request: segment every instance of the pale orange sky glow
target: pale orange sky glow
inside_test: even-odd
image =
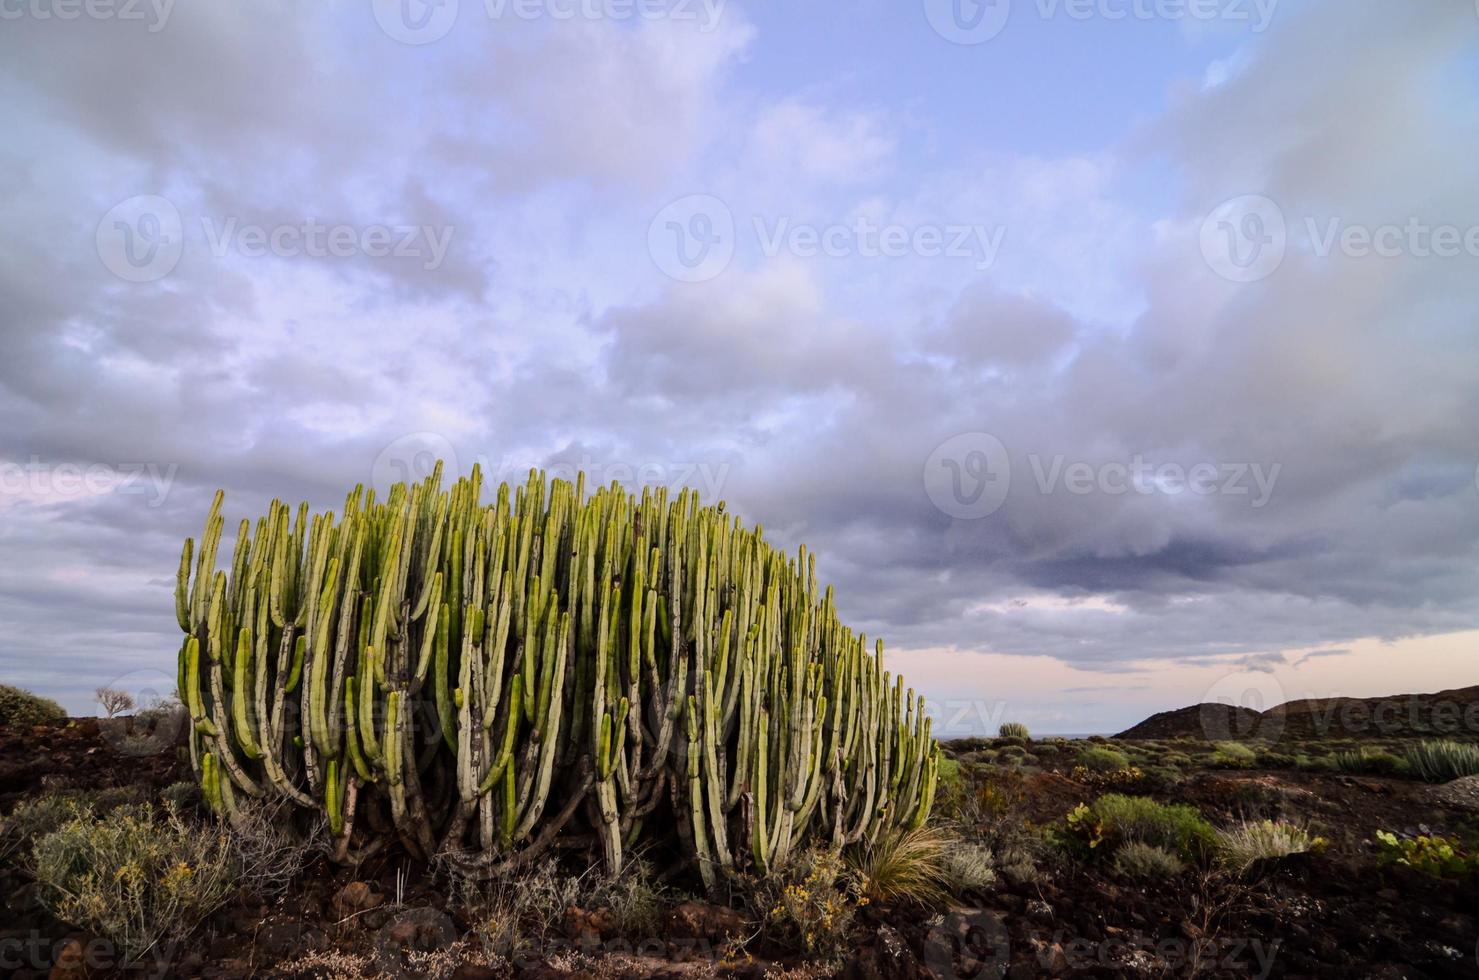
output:
[[[991,734],[1002,721],[1024,721],[1035,733],[1114,734],[1158,712],[1208,701],[1227,701],[1261,709],[1291,700],[1345,696],[1358,697],[1435,692],[1479,683],[1479,634],[1478,630],[1386,641],[1372,637],[1342,646],[1282,650],[1282,664],[1238,655],[1197,663],[1166,661],[1133,661],[1118,665],[1111,671],[1081,669],[1051,658],[945,649],[893,650],[886,656],[887,667],[899,671],[925,696],[941,738]]]

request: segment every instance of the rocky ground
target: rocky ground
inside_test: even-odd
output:
[[[1351,774],[1318,763],[1339,745],[1282,745],[1261,757],[1279,767],[1218,768],[1210,744],[1180,739],[1079,742],[988,739],[951,743],[947,752],[956,765],[937,807],[938,816],[994,854],[995,881],[933,908],[872,904],[857,909],[844,946],[826,957],[807,957],[773,939],[751,912],[698,900],[681,874],[665,884],[656,927],[643,939],[617,928],[610,908],[566,905],[537,942],[489,956],[485,926],[457,903],[444,876],[386,853],[355,869],[337,868],[314,856],[283,895],[269,901],[243,887],[184,943],[127,972],[155,976],[556,976],[1137,977],[1479,977],[1479,888],[1473,876],[1448,880],[1383,860],[1373,840],[1379,831],[1479,841],[1479,797],[1472,779],[1437,788],[1406,777]],[[1321,850],[1263,862],[1241,874],[1208,865],[1153,883],[1133,880],[1056,843],[1073,808],[1114,790],[1194,806],[1213,824],[1270,819],[1298,822],[1328,842]],[[168,733],[142,733],[84,718],[64,726],[0,730],[0,815],[41,794],[85,790],[106,806],[151,798],[190,775]],[[78,977],[122,974],[108,944],[47,914],[20,852],[0,857],[0,975]],[[1122,771],[1092,771],[1079,764],[1086,748],[1121,751],[1132,765]]]

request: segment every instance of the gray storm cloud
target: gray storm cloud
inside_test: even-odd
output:
[[[709,485],[782,544],[812,546],[848,620],[899,645],[1044,655],[1112,674],[1137,658],[1258,664],[1286,649],[1460,630],[1479,626],[1479,260],[1321,256],[1297,239],[1307,218],[1373,226],[1411,218],[1479,226],[1479,114],[1471,80],[1479,29],[1471,5],[1326,3],[1278,17],[1225,78],[1179,85],[1163,111],[1093,159],[992,158],[938,163],[919,188],[878,187],[908,131],[895,120],[762,93],[731,98],[734,70],[763,38],[734,3],[712,32],[672,23],[550,25],[449,35],[436,70],[362,18],[286,5],[177,6],[157,34],[109,23],[7,23],[0,35],[8,193],[0,201],[0,403],[5,490],[0,496],[0,673],[83,708],[93,687],[130,672],[170,667],[177,642],[168,595],[180,539],[197,531],[212,490],[226,487],[230,520],[257,514],[273,495],[333,506],[407,433],[430,433],[465,466],[592,463]],[[695,188],[724,193],[739,220],[822,207],[842,226],[863,211],[916,225],[1004,219],[1001,259],[994,267],[740,254],[712,282],[671,282],[643,251],[650,215]],[[271,228],[313,221],[455,229],[439,263],[213,251],[201,225],[232,220]],[[1220,202],[1253,193],[1275,200],[1292,232],[1278,271],[1251,284],[1220,277],[1198,247],[1202,221]],[[98,221],[114,205],[140,194],[165,195],[183,215],[179,263],[154,282],[124,282],[98,260]],[[962,433],[989,433],[1006,455],[954,459],[959,479],[1006,475],[998,507],[965,521],[931,500],[925,469],[937,446]],[[53,486],[57,465],[171,468],[166,493],[74,492]],[[1154,162],[1183,176],[1147,216],[1115,198],[1111,179]],[[1103,489],[1102,474],[1138,459],[1179,472],[1214,466],[1217,491],[1174,490],[1162,470]],[[1261,495],[1228,492],[1228,466],[1278,468]],[[1037,478],[1055,459],[1091,473],[1089,492]],[[1024,594],[1086,601],[1013,607]]]

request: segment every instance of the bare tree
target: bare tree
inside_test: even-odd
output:
[[[105,711],[109,719],[121,712],[134,710],[136,706],[135,700],[128,692],[104,687],[99,687],[95,693],[95,698]]]

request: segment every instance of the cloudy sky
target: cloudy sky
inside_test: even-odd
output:
[[[689,483],[766,528],[778,545],[812,545],[850,623],[881,636],[956,734],[1016,717],[1043,731],[1107,731],[1207,696],[1373,694],[1479,684],[1479,12],[1473,0],[994,0],[858,0],[832,4],[739,0],[363,0],[332,3],[12,0],[0,5],[0,217],[0,680],[30,686],[84,712],[98,684],[170,688],[178,637],[169,596],[180,539],[197,532],[212,491],[226,487],[230,519],[256,515],[274,494],[333,507],[356,481],[386,483],[435,454],[509,478],[536,464],[608,480]]]

